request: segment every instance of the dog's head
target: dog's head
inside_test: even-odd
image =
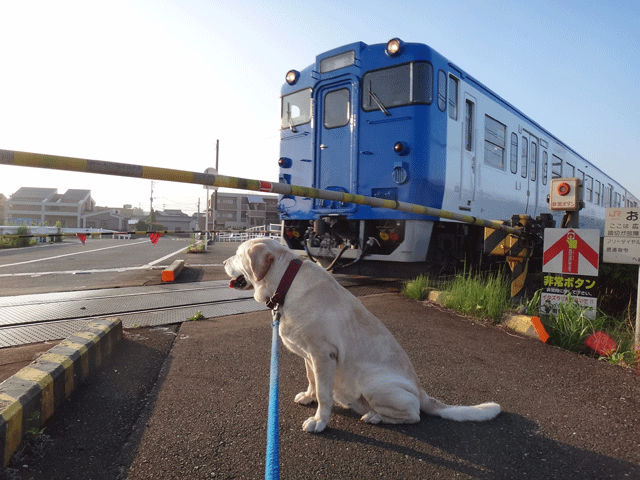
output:
[[[224,261],[225,272],[231,277],[229,287],[244,290],[256,288],[257,284],[263,280],[269,271],[282,247],[276,241],[264,238],[246,241],[239,246],[235,255]]]

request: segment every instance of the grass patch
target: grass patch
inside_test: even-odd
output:
[[[502,272],[494,272],[485,275],[475,274],[468,274],[456,276],[448,289],[443,301],[446,307],[455,309],[468,315],[484,318],[489,318],[497,323],[501,322],[506,312],[511,309],[510,298],[510,281],[505,278]]]
[[[500,322],[505,314],[510,308],[510,281],[506,279],[502,272],[495,272],[487,274],[479,274],[465,273],[456,277],[452,280],[443,282],[434,280],[422,275],[411,281],[405,282],[402,291],[404,295],[420,301],[426,299],[430,290],[438,289],[446,292],[443,302],[446,307],[452,308],[468,315],[483,318],[489,318],[496,322]]]
[[[551,342],[555,345],[565,349],[579,353],[591,353],[586,346],[587,338],[597,332],[604,332],[616,343],[616,350],[608,356],[599,358],[615,364],[630,365],[637,365],[640,360],[640,352],[634,352],[634,321],[631,316],[631,312],[619,319],[614,318],[599,309],[595,310],[581,306],[569,295],[565,303],[560,304],[557,315],[540,315],[539,314],[539,290],[528,306],[528,313],[532,315],[539,315],[541,320],[550,337]],[[537,297],[537,304],[534,303]]]
[[[416,300],[421,301],[427,298],[429,292],[433,287],[430,286],[430,279],[424,275],[419,275],[416,279],[409,281],[405,282],[402,289],[402,293],[407,297],[412,298]]]

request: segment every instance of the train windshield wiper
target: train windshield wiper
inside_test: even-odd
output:
[[[294,133],[297,133],[297,130],[294,125],[293,122],[291,115],[291,105],[289,102],[287,105],[287,119],[290,130]]]
[[[380,99],[373,91],[370,83],[369,88],[369,95],[375,102],[379,108],[386,116],[390,116],[391,115]]]

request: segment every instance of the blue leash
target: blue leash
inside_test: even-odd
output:
[[[279,322],[281,314],[277,305],[272,311],[273,319],[271,358],[270,377],[270,386],[268,412],[267,439],[266,453],[265,476],[266,480],[274,480],[279,479],[280,468],[279,461],[279,400],[278,396],[279,392],[279,340],[278,336]]]

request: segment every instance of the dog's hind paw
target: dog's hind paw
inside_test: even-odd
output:
[[[314,394],[310,394],[307,392],[299,392],[295,397],[294,401],[302,405],[308,405],[315,401],[316,399]]]
[[[373,424],[377,424],[381,422],[382,421],[382,417],[374,411],[371,411],[361,417],[361,420],[367,423]]]
[[[314,433],[320,433],[325,429],[328,422],[322,420],[318,420],[314,417],[309,417],[303,424],[303,430],[307,432]]]

